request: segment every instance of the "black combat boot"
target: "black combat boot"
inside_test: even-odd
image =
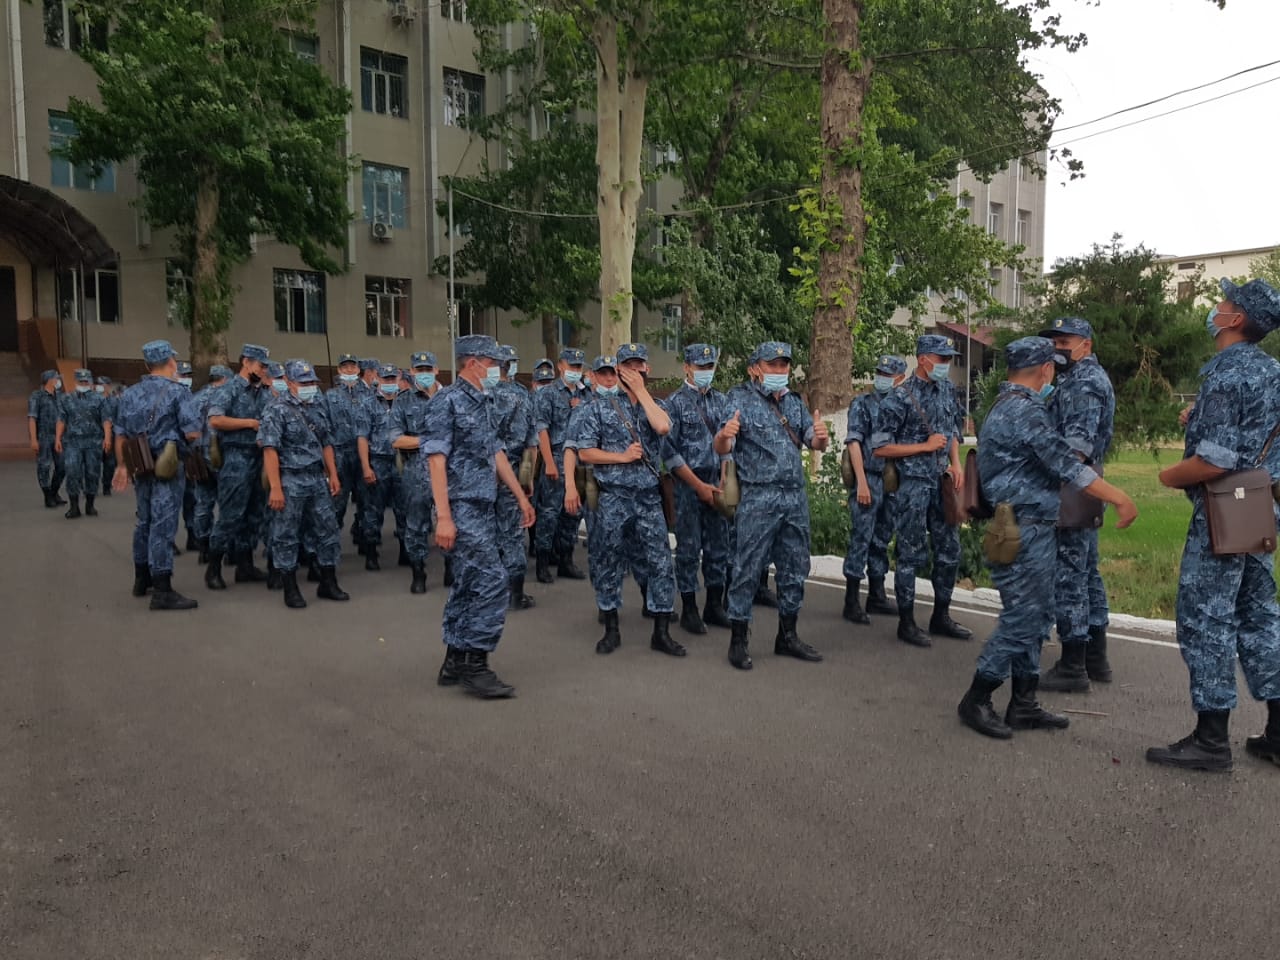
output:
[[[1087,675],[1089,680],[1108,684],[1112,679],[1112,669],[1107,657],[1107,626],[1091,626],[1088,631],[1090,640],[1086,646],[1084,662]]]
[[[153,574],[153,592],[150,604],[150,610],[186,610],[198,608],[198,604],[196,600],[188,598],[173,590],[171,584],[171,574]]]
[[[758,587],[752,601],[754,605],[763,606],[769,608],[776,608],[778,605],[778,600],[776,595],[769,587],[768,583],[769,571],[767,565],[761,575]]]
[[[914,618],[914,604],[902,604],[897,606],[899,619],[897,638],[901,641],[913,646],[925,648],[931,647],[931,641],[928,634],[919,628]]]
[[[188,553],[199,549],[198,541],[191,529],[188,527],[185,549]],[[91,499],[89,501],[91,504]]]
[[[511,578],[509,582],[509,602],[511,610],[522,610],[531,609],[536,605],[534,599],[524,592],[525,575],[518,575]]]
[[[619,618],[618,609],[606,611],[601,611],[606,632],[596,644],[596,653],[605,655],[610,654],[620,646],[621,640],[618,622]]]
[[[342,590],[336,579],[336,566],[326,565],[320,567],[321,581],[317,589],[317,598],[342,602],[350,599],[349,594]]]
[[[1012,728],[1000,718],[994,709],[992,701],[992,693],[1001,686],[1002,681],[984,678],[981,674],[975,673],[971,686],[960,702],[957,709],[959,717],[964,724],[979,733],[989,737],[1000,739],[1010,739],[1014,736]]]
[[[111,479],[104,479],[102,486],[101,496],[108,497],[112,496],[111,483]]]
[[[222,562],[223,556],[222,552],[211,549],[205,575],[206,586],[213,590],[226,590],[226,584],[222,576]]]
[[[53,490],[47,487],[42,489],[44,497],[44,504],[45,508],[53,508],[58,505]]]
[[[446,655],[438,674],[437,681],[438,686],[457,686],[460,681],[464,655],[463,651],[446,645]]]
[[[539,583],[550,584],[555,582],[555,577],[551,571],[550,566],[550,554],[539,552],[536,558],[536,578]]]
[[[399,553],[397,563],[398,567],[412,567],[412,561],[406,548],[402,540],[399,544]]]
[[[234,579],[236,583],[258,583],[265,582],[267,578],[267,573],[254,565],[252,551],[247,551],[238,556]]]
[[[1086,670],[1086,648],[1090,645],[1084,642],[1063,642],[1062,647],[1062,654],[1058,662],[1041,677],[1040,688],[1052,692],[1073,693],[1090,692],[1090,680]]]
[[[676,657],[684,657],[687,653],[685,648],[671,637],[669,633],[669,623],[671,615],[667,613],[655,613],[653,631],[651,637],[651,649]]]
[[[444,565],[442,581],[443,586],[448,588],[453,586],[455,577],[454,578],[453,562],[451,556],[444,556]]]
[[[642,617],[646,619],[653,619],[654,615],[653,611],[648,607],[647,592],[647,582],[637,579],[637,586],[639,590],[641,605]]]
[[[1229,772],[1232,768],[1232,758],[1228,732],[1230,711],[1200,711],[1196,728],[1190,735],[1166,747],[1154,747],[1147,750],[1146,759],[1154,764],[1211,772]]]
[[[65,505],[69,502],[60,495],[60,486],[55,486],[51,488],[54,504],[56,506]]]
[[[307,554],[303,560],[308,566],[307,578],[307,582],[312,583],[317,583],[321,582],[321,575],[320,566],[316,554]]]
[[[273,557],[268,554],[267,563],[267,572],[268,576],[267,583],[267,589],[270,591],[280,590],[284,588],[283,572],[275,567]]]
[[[799,639],[796,631],[797,617],[793,616],[780,616],[778,631],[775,638],[775,655],[788,656],[808,662],[821,662],[824,658],[815,649]]]
[[[936,599],[929,625],[929,630],[931,634],[949,637],[959,640],[966,640],[971,639],[973,635],[971,630],[951,618],[949,613],[950,601],[942,602]]]
[[[896,604],[887,597],[885,590],[885,577],[869,577],[867,598],[865,610],[868,614],[872,614],[896,616],[899,612]]]
[[[497,699],[514,697],[515,688],[501,680],[488,665],[488,651],[471,650],[465,652],[460,680],[464,692],[482,699]]]
[[[695,593],[681,593],[682,609],[679,623],[681,628],[690,633],[698,635],[707,634],[707,629],[699,613]]]
[[[299,588],[296,577],[296,570],[279,572],[284,593],[284,602],[287,608],[305,608],[307,603]]]
[[[1012,729],[1066,729],[1069,725],[1069,718],[1064,715],[1055,714],[1043,709],[1036,699],[1036,695],[1039,684],[1039,676],[1014,676],[1011,681],[1011,698],[1005,714],[1005,723]]]
[[[726,628],[732,627],[725,606],[725,601],[727,589],[724,585],[710,586],[706,588],[707,595],[702,614],[702,618],[705,625]]]
[[[378,550],[378,546],[366,543],[363,549],[365,560],[365,567],[366,571],[378,571],[381,569],[379,559]]]
[[[753,669],[753,663],[748,651],[748,622],[741,620],[733,620],[731,624],[731,637],[728,654],[728,659],[732,666],[741,670],[749,670]]]
[[[72,495],[70,499],[70,505],[68,509],[64,514],[64,518],[72,519],[81,517],[81,513],[78,495]]]
[[[208,538],[204,538],[199,541],[199,551],[198,562],[202,565],[207,565],[209,561],[209,543]]]
[[[586,579],[586,574],[574,564],[573,557],[573,547],[570,548],[561,553],[558,559],[557,576],[567,579],[576,580],[582,580]]]
[[[864,611],[860,602],[860,589],[861,583],[860,579],[846,578],[846,589],[842,617],[846,620],[856,624],[870,624],[870,618]]]
[[[84,514],[87,516],[91,516],[95,517],[99,515],[95,505],[95,496],[92,494],[85,494],[85,503]]]
[[[135,597],[143,597],[152,587],[152,580],[149,565],[143,564],[135,564],[135,578],[132,589],[132,595]]]
[[[425,565],[423,562],[417,562],[412,565],[412,578],[410,590],[411,594],[425,594],[427,591],[427,587]]]
[[[1245,745],[1246,751],[1253,756],[1280,766],[1280,699],[1268,701],[1268,719],[1262,735],[1247,738]]]

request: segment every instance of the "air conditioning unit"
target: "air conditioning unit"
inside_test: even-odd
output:
[[[395,3],[392,9],[392,18],[395,23],[403,25],[407,25],[413,23],[416,17],[416,12],[410,4],[406,3]]]
[[[370,231],[372,239],[383,242],[388,242],[392,239],[393,229],[390,224],[380,221],[372,221],[370,227]]]

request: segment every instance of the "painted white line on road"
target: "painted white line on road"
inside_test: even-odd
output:
[[[1116,639],[1145,645],[1161,647],[1177,650],[1180,646],[1175,642],[1112,632],[1108,631],[1107,635],[1108,639]],[[952,609],[963,614],[996,619],[999,614],[999,610],[982,609],[952,605]],[[825,587],[838,590],[843,590],[845,586],[822,580],[810,579],[805,584]],[[921,605],[933,605],[930,598],[920,597]]]

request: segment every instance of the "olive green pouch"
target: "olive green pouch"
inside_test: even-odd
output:
[[[983,553],[988,562],[992,564],[1006,566],[1014,562],[1021,547],[1020,530],[1015,518],[1011,503],[1001,502],[996,506],[992,520],[988,524],[983,539]]]

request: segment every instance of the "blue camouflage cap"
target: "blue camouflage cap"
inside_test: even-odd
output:
[[[551,360],[547,358],[541,358],[534,367],[533,379],[538,382],[548,382],[552,381],[556,378],[555,367]]]
[[[73,372],[74,379],[78,382],[93,382],[93,377],[91,371],[82,368],[78,368]]]
[[[361,372],[368,370],[378,370],[381,365],[380,361],[376,358],[361,358],[357,360],[358,365]]]
[[[469,335],[457,339],[454,349],[456,358],[478,357],[486,359],[499,360],[501,349],[494,338],[486,335]]]
[[[719,348],[713,345],[702,343],[695,343],[684,347],[684,362],[692,365],[701,366],[712,365],[718,363]]]
[[[1050,327],[1039,332],[1040,337],[1051,338],[1056,335],[1075,335],[1087,339],[1093,339],[1093,329],[1089,321],[1079,317],[1061,317],[1054,320]]]
[[[1032,336],[1020,338],[1008,344],[1005,349],[1006,367],[1011,370],[1015,370],[1038,366],[1051,362],[1060,365],[1065,363],[1065,359],[1056,353],[1053,341],[1043,337]]]
[[[231,370],[224,365],[218,364],[210,366],[209,373],[209,379],[229,379],[233,374]]]
[[[112,385],[112,380],[110,377],[103,375],[96,377],[96,383],[100,385]]]
[[[298,383],[316,383],[320,380],[312,364],[305,360],[295,359],[287,362],[285,374],[288,380]]]
[[[153,340],[143,344],[142,353],[144,359],[148,364],[155,365],[161,364],[172,358],[176,358],[177,354],[169,341],[165,340]]]
[[[1242,285],[1237,285],[1225,278],[1219,281],[1225,299],[1239,307],[1245,313],[1252,325],[1267,333],[1276,329],[1280,324],[1280,294],[1272,286],[1262,279],[1253,279]]]
[[[572,365],[583,365],[585,362],[585,352],[577,348],[563,348],[560,354],[560,360],[564,361]]]
[[[893,376],[898,376],[906,372],[907,366],[906,360],[894,355],[887,354],[879,356],[875,368],[877,372]]]
[[[414,369],[436,368],[438,365],[436,356],[433,352],[427,351],[414,352],[411,356],[411,368]]]
[[[633,342],[620,345],[616,353],[617,359],[619,363],[634,359],[639,359],[647,362],[649,358],[646,345],[642,343],[637,343]]]
[[[757,346],[749,359],[749,363],[755,363],[766,360],[784,358],[790,361],[792,357],[792,348],[789,343],[778,341],[764,341]]]
[[[916,356],[926,355],[953,356],[959,355],[953,338],[939,334],[924,334],[917,339],[916,350]]]
[[[604,369],[609,369],[616,370],[619,360],[618,356],[612,355],[600,355],[595,358],[592,364],[592,370],[597,371]]]
[[[59,374],[57,370],[50,369],[42,372],[41,377],[41,383],[42,385],[58,378]]]
[[[240,357],[261,362],[268,362],[270,356],[268,348],[256,344],[246,343],[242,346]]]
[[[339,366],[346,363],[359,363],[359,359],[356,355],[349,353],[341,353],[336,364]]]
[[[500,346],[501,355],[499,358],[504,364],[512,361],[518,361],[519,355],[517,348],[513,345],[504,344]]]
[[[267,375],[273,379],[283,378],[285,375],[285,369],[283,364],[273,361],[267,362]]]
[[[401,372],[396,365],[388,363],[380,365],[377,369],[378,378],[382,380],[395,379],[400,379]]]
[[[179,360],[177,364],[177,373],[179,377],[192,376],[193,371],[192,365],[187,361],[183,361]]]

